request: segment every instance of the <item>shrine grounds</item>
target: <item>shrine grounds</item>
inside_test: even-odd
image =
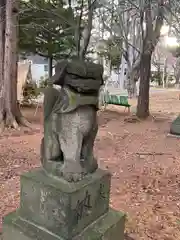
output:
[[[127,213],[126,232],[126,240],[176,240],[180,239],[180,139],[167,137],[170,127],[171,122],[180,112],[180,107],[179,92],[176,90],[155,90],[151,92],[150,104],[151,116],[145,121],[140,121],[130,117],[125,113],[123,107],[112,106],[108,106],[106,111],[99,111],[99,131],[95,145],[95,154],[98,158],[100,167],[111,171],[112,175],[111,202],[111,206],[116,209]],[[43,120],[41,107],[34,117],[35,109],[31,108],[26,108],[22,110],[24,115],[32,124],[32,130],[22,129],[19,131],[6,131],[0,137],[0,222],[4,215],[14,210],[18,207],[20,190],[19,181],[19,175],[23,172],[40,165],[40,143],[42,135],[42,124]],[[131,100],[132,110],[134,112],[135,101]]]

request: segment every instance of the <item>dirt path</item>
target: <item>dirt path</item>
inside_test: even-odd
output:
[[[177,114],[180,107],[180,103],[174,93],[162,94],[153,96],[151,103],[151,108],[157,117],[156,120],[150,119],[144,122],[130,123],[124,122],[125,117],[122,109],[109,107],[111,109],[100,113],[99,119],[100,127],[95,146],[95,152],[99,160],[100,167],[109,169],[112,173],[111,207],[127,212],[127,231],[129,238],[136,240],[146,240],[150,239],[157,240],[176,240],[180,239],[180,157],[180,140],[167,137],[172,117]],[[39,166],[39,148],[41,137],[40,130],[32,134],[23,133],[21,136],[12,136],[0,138],[0,217],[17,208],[19,201],[19,176],[21,172],[26,171],[32,168]],[[35,127],[41,129],[37,120]]]

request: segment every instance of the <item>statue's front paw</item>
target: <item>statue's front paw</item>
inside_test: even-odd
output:
[[[65,163],[61,170],[61,175],[66,181],[71,182],[76,182],[82,180],[83,178],[86,174],[85,170],[79,165],[75,163],[75,164],[71,162],[72,163]]]
[[[79,173],[65,172],[67,173],[63,172],[62,175],[65,180],[69,182],[77,182],[83,179],[84,175],[83,173]]]

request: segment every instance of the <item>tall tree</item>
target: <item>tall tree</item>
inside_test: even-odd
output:
[[[26,124],[26,123],[20,112],[17,99],[17,40],[17,35],[18,17],[17,19],[18,11],[18,1],[6,0],[1,6],[1,15],[0,36],[0,40],[1,50],[0,61],[1,63],[0,68],[1,72],[0,79],[1,94],[0,103],[0,125],[2,131],[4,127],[9,127],[18,128],[19,124]]]
[[[82,34],[79,30],[79,42],[80,48],[77,54],[81,59],[85,59],[88,50],[89,42],[90,44],[91,33],[93,26],[93,18],[95,10],[97,6],[96,3],[98,2],[95,0],[88,0],[87,3],[87,11],[84,11],[83,7],[81,10],[81,13],[79,18],[80,20],[80,24],[78,27],[80,30],[81,28],[83,29]],[[83,18],[86,18],[86,20],[84,26],[81,26],[81,21],[82,23]],[[82,4],[84,1],[85,0],[82,0]],[[84,4],[83,5],[84,7]],[[87,15],[87,18],[86,17]]]
[[[129,96],[131,97],[136,95],[136,80],[138,79],[140,66],[139,61],[139,56],[141,48],[142,42],[141,38],[139,36],[141,30],[139,12],[139,1],[131,1],[127,0],[125,1],[119,0],[117,1],[111,0],[105,5],[104,3],[104,8],[108,10],[105,14],[103,24],[111,36],[115,36],[121,39],[119,47],[121,54],[120,78],[119,78],[121,82],[120,85],[125,87],[128,91]],[[114,14],[109,14],[110,11]]]
[[[35,2],[34,0],[24,1],[20,0],[20,16],[19,22],[20,26],[19,41],[19,46],[22,53],[28,54],[30,53],[37,54],[45,58],[49,59],[49,75],[52,76],[52,65],[53,59],[58,59],[67,58],[74,54],[75,50],[74,34],[75,22],[74,14],[71,8],[66,4],[61,1],[51,0],[44,0]]]
[[[1,0],[3,1],[0,1],[0,126],[2,129],[3,125],[4,115],[3,111],[4,105],[4,86],[3,82],[4,78],[3,74],[4,60],[4,51],[5,33],[5,0]]]
[[[49,64],[50,76],[52,73],[52,60],[76,57],[85,58],[86,54],[88,50],[88,46],[90,41],[93,19],[94,12],[96,8],[96,0],[80,0],[75,3],[71,4],[71,0],[66,3],[62,1],[52,0],[45,0],[34,2],[34,0],[30,0],[28,1],[21,1],[20,7],[21,11],[20,16],[20,32],[19,45],[21,50],[25,52],[31,53],[35,53],[49,59]]]
[[[139,94],[138,98],[137,115],[140,118],[145,118],[149,116],[149,92],[150,84],[151,68],[151,64],[152,54],[158,42],[159,41],[161,28],[163,24],[164,16],[164,0],[158,0],[157,3],[157,11],[155,14],[153,7],[152,1],[150,0],[146,0],[144,5],[142,6],[141,11],[142,36],[143,43],[142,44],[142,51],[140,57],[140,79]],[[155,20],[155,26],[153,26],[153,17]],[[143,24],[145,24],[144,28]]]
[[[179,56],[176,60],[176,62],[174,66],[173,65],[174,69],[174,75],[176,80],[176,84],[178,87],[179,89],[180,85],[180,58]]]

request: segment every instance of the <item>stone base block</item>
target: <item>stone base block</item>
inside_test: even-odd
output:
[[[180,116],[179,116],[171,123],[170,130],[170,134],[180,136]]]
[[[46,229],[21,218],[17,212],[13,212],[5,217],[3,223],[3,240],[60,240],[124,240],[125,216],[125,215],[121,213],[111,209],[107,213],[94,222],[86,228],[78,235],[71,238],[63,238],[51,232]]]
[[[78,234],[91,223],[95,221],[101,216],[108,212],[109,206],[110,183],[111,177],[110,172],[99,169],[93,174],[76,183],[69,183],[62,179],[50,177],[41,169],[37,169],[24,174],[21,177],[21,196],[19,214],[22,218],[39,226],[42,226],[51,232],[57,235],[61,234],[61,237],[66,239],[71,239]]]

